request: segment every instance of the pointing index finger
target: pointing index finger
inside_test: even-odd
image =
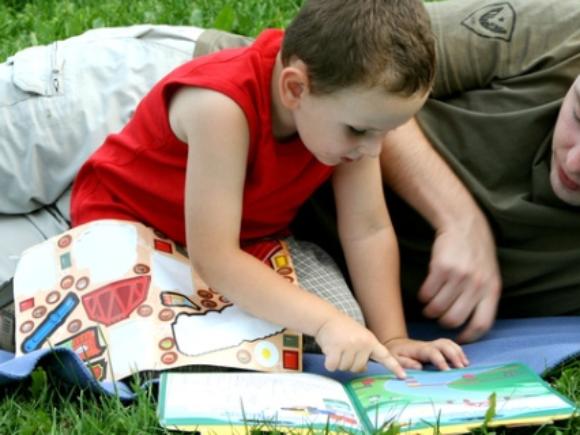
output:
[[[388,351],[386,347],[381,344],[379,344],[371,354],[370,357],[377,362],[381,364],[386,368],[391,371],[400,379],[405,379],[407,376],[405,371],[396,358]]]

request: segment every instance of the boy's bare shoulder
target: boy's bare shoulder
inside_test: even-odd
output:
[[[210,89],[185,86],[178,90],[172,98],[169,104],[169,121],[174,134],[182,141],[186,143],[193,133],[201,133],[209,127],[214,128],[221,126],[220,128],[235,129],[242,133],[247,134],[248,128],[246,118],[242,109],[233,99],[222,93]]]

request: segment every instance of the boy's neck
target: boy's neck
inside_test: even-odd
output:
[[[271,102],[272,124],[272,130],[274,137],[278,140],[284,140],[296,134],[296,128],[292,114],[292,112],[283,105],[280,96],[279,82],[280,78],[280,74],[283,67],[280,54],[278,52],[273,70],[271,81]]]

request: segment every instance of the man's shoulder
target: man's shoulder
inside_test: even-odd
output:
[[[249,37],[214,29],[206,29],[201,34],[195,45],[194,58],[196,58],[221,51],[227,49],[240,48],[250,46],[254,41],[254,39]]]

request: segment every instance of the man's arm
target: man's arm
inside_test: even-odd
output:
[[[448,327],[458,327],[468,321],[467,325],[458,337],[458,341],[465,342],[476,340],[490,329],[494,321],[500,294],[500,277],[493,237],[485,217],[465,187],[435,151],[413,118],[407,123],[387,135],[381,156],[381,169],[384,182],[424,216],[434,228],[436,233],[428,275],[419,292],[419,299],[426,304],[423,312],[425,316],[438,319],[441,324]]]

